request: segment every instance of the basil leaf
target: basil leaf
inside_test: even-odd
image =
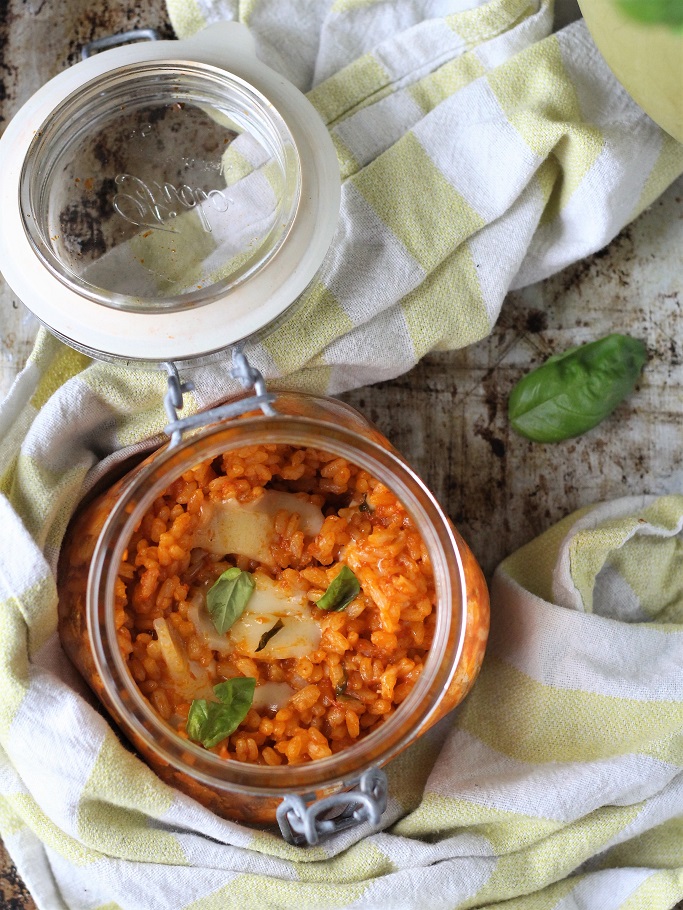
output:
[[[219,702],[209,702],[204,699],[194,700],[191,705],[186,725],[186,730],[190,738],[200,742],[207,748],[211,748],[234,732],[245,718],[252,704],[256,682],[254,678],[238,677],[226,681],[214,687],[214,692],[219,699]]]
[[[618,5],[625,14],[638,21],[650,24],[663,24],[674,30],[679,30],[683,28],[683,6],[679,0],[617,0]]]
[[[335,686],[335,695],[338,697],[342,695],[346,692],[348,681],[347,674],[345,668],[341,668],[343,669],[343,676],[342,680],[339,684]]]
[[[193,700],[191,704],[186,723],[186,731],[191,739],[198,741],[202,740],[201,734],[208,717],[208,702],[203,698],[198,700]]]
[[[610,414],[633,389],[647,358],[646,346],[642,341],[620,334],[612,334],[596,341],[554,356],[519,381],[509,395],[508,414],[513,429],[523,436],[538,442],[552,443],[580,435],[594,427]]]
[[[341,611],[361,592],[360,584],[356,576],[347,566],[343,566],[340,572],[331,583],[322,597],[317,601],[316,606],[322,610]]]
[[[241,616],[255,588],[255,583],[251,574],[236,567],[224,571],[208,592],[206,600],[207,607],[215,627],[220,634],[224,634]]]
[[[279,618],[275,624],[261,636],[260,640],[255,652],[256,653],[264,649],[272,637],[284,627],[283,621]]]
[[[256,679],[249,677],[236,677],[214,686],[214,692],[219,699],[224,710],[221,716],[224,725],[222,738],[234,732],[244,719],[249,711],[252,705],[256,683]]]

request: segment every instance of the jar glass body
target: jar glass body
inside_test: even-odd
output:
[[[322,797],[350,786],[366,769],[384,765],[466,697],[483,661],[489,621],[488,592],[480,569],[471,552],[424,485],[384,436],[357,412],[339,401],[292,393],[278,394],[275,417],[257,416],[212,425],[173,449],[161,448],[81,509],[69,526],[59,562],[59,626],[62,645],[125,736],[160,777],[225,818],[264,824],[274,823],[277,806],[290,794]],[[331,756],[303,764],[272,767],[223,759],[180,737],[157,716],[136,685],[119,650],[114,622],[114,594],[119,566],[130,535],[148,507],[169,484],[196,463],[225,452],[264,442],[318,448],[344,458],[365,470],[391,490],[403,504],[426,545],[433,570],[436,593],[436,629],[424,668],[408,697],[384,723],[353,745]]]

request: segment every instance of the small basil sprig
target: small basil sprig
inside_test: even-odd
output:
[[[619,6],[623,12],[631,18],[647,24],[659,24],[667,26],[675,31],[683,30],[683,4],[678,0],[617,0]]]
[[[236,677],[214,686],[214,692],[219,700],[217,702],[200,699],[192,701],[186,724],[186,732],[191,739],[200,742],[207,748],[211,748],[234,732],[247,715],[252,704],[256,683],[256,679],[245,677]]]
[[[284,626],[282,619],[278,619],[276,623],[272,627],[262,634],[260,638],[259,643],[255,651],[257,653],[264,649],[272,637],[278,633]]]
[[[255,588],[255,583],[251,574],[234,566],[222,573],[207,594],[206,603],[214,625],[220,634],[224,634],[241,616]]]
[[[522,378],[513,389],[509,397],[508,412],[512,427],[523,436],[538,442],[556,442],[579,435],[593,428],[611,413],[626,396],[631,393],[647,359],[646,347],[642,341],[620,334],[613,334],[604,338],[551,357],[541,366]]]
[[[335,686],[335,695],[338,697],[342,695],[346,692],[348,681],[348,679],[345,667],[342,666],[342,670],[343,674],[341,681]]]
[[[359,594],[361,589],[360,584],[356,576],[347,566],[343,566],[339,573],[330,584],[325,593],[316,604],[319,609],[330,611],[341,611]]]

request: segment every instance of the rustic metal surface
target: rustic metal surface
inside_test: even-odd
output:
[[[428,355],[412,372],[389,383],[348,393],[344,399],[367,413],[412,462],[468,540],[488,575],[506,555],[570,512],[586,504],[633,494],[674,492],[683,488],[683,449],[680,444],[683,421],[683,349],[678,328],[681,310],[680,276],[683,272],[683,178],[671,187],[642,217],[623,231],[605,250],[524,291],[509,295],[495,330],[489,338],[463,351]],[[615,331],[624,332],[646,341],[650,358],[636,392],[604,423],[581,438],[554,445],[538,445],[514,434],[507,421],[507,397],[516,380],[551,354]]]
[[[601,252],[541,284],[509,296],[492,337],[464,351],[430,355],[410,373],[391,382],[351,392],[343,397],[366,413],[414,464],[471,544],[488,575],[502,558],[580,505],[628,494],[680,491],[683,483],[683,458],[680,439],[683,422],[683,349],[677,324],[681,316],[680,276],[683,272],[683,181],[677,182],[654,206]],[[518,377],[554,352],[617,330],[645,339],[651,357],[637,392],[605,423],[581,439],[552,446],[535,445],[511,433],[506,418],[506,397]],[[7,122],[22,102],[48,78],[78,59],[80,45],[95,38],[136,27],[153,26],[170,36],[163,0],[129,0],[112,5],[103,0],[0,0],[0,125]],[[30,351],[36,324],[0,280],[0,398]],[[0,907],[34,910],[35,906],[0,843]],[[573,0],[559,0],[558,16],[562,24],[573,17]]]
[[[0,906],[5,910],[35,910],[35,904],[32,899],[3,845],[0,840]]]

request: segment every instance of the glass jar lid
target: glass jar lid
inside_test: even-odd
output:
[[[283,244],[296,216],[301,190],[301,166],[295,143],[283,119],[267,100],[241,79],[206,64],[172,61],[131,64],[100,76],[64,100],[33,139],[22,169],[20,188],[22,225],[38,257],[67,287],[106,306],[151,312],[160,307],[171,310],[200,306],[218,298],[266,264]]]
[[[334,150],[326,128],[304,95],[255,58],[252,39],[244,26],[223,22],[184,42],[162,42],[117,48],[80,63],[48,83],[21,110],[0,141],[0,197],[9,216],[0,226],[0,266],[13,289],[46,325],[71,344],[100,357],[153,362],[202,358],[247,338],[260,335],[277,323],[315,275],[334,234],[339,204],[339,175]]]

